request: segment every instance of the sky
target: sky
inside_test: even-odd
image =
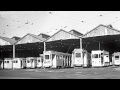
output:
[[[41,33],[45,33],[49,35],[52,35],[61,29],[68,31],[74,29],[84,34],[91,30],[100,24],[108,25],[111,24],[115,29],[120,30],[120,11],[0,11],[0,36],[8,37],[11,38],[14,36],[22,37],[28,33],[31,33],[37,35]]]

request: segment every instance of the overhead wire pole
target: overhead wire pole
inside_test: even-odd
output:
[[[13,44],[13,58],[15,58],[15,44]]]
[[[80,50],[82,50],[82,37],[80,37]],[[82,52],[81,55],[83,61],[83,65],[84,65],[83,54]]]
[[[99,51],[100,49],[101,45],[100,47],[101,43],[99,41]]]
[[[15,44],[13,44],[13,59],[15,58]],[[13,61],[12,62],[12,68],[14,71],[13,62]]]
[[[43,57],[43,61],[44,63],[45,58],[46,46],[46,42],[44,40],[44,46]],[[43,65],[43,63],[42,64],[42,68],[44,68]]]
[[[82,49],[82,38],[80,38],[80,49]]]
[[[44,53],[46,50],[46,42],[44,40]]]

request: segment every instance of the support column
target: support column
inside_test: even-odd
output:
[[[44,41],[44,46],[43,57],[42,68],[44,68],[43,65],[43,61],[44,63],[45,57],[46,47],[46,43]]]
[[[80,38],[80,49],[82,49],[82,38]]]
[[[81,54],[81,58],[83,62],[83,67],[84,65],[83,55],[82,44],[82,38],[80,38],[80,48],[82,53]]]
[[[44,52],[46,51],[46,43],[44,41]],[[44,54],[44,53],[43,53],[43,54]]]
[[[13,58],[15,58],[15,45],[13,45]]]
[[[100,41],[99,43],[99,51],[100,49]]]
[[[15,58],[15,44],[13,44],[13,59]],[[12,62],[12,68],[14,71],[13,62],[13,61]]]

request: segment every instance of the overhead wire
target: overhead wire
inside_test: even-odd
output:
[[[24,23],[23,25],[19,25],[17,22],[16,24],[12,25],[9,26],[12,27],[17,26],[17,28],[20,27],[18,28],[23,28],[23,26],[27,25]],[[34,19],[28,21],[32,22],[33,25],[33,21],[35,21],[40,20],[38,19],[42,17],[39,15],[37,17],[33,17]],[[2,26],[1,28],[0,26],[0,29],[4,29],[5,27],[6,26]],[[45,15],[42,15],[43,18]],[[30,25],[29,22],[28,24]],[[19,22],[21,22],[20,20]],[[47,15],[48,15],[48,14],[47,13]],[[10,20],[11,20],[11,19],[10,18]],[[14,21],[15,21],[15,20],[14,19]]]
[[[76,19],[75,19],[68,17],[63,16],[51,13],[48,14],[55,15],[61,17],[62,17],[70,19],[79,21],[84,23],[85,22],[91,20],[91,19],[90,19],[83,21]],[[35,21],[36,20],[40,20],[38,19],[42,17],[38,16],[39,17],[32,20],[28,20],[31,22]],[[112,13],[114,11],[107,13],[101,15],[106,15]],[[90,23],[86,22],[89,24],[93,25],[93,23]],[[17,26],[15,25],[17,24],[13,25],[11,26]],[[27,25],[25,24],[23,25],[21,26],[23,26]],[[93,19],[95,18],[91,18]]]
[[[87,20],[85,20],[83,21],[90,24],[94,24],[92,23],[88,22],[91,21],[98,19],[102,18],[109,14],[109,15],[115,12],[113,11],[111,11],[111,12],[100,14],[94,17]],[[97,22],[93,22],[96,23],[97,25]],[[110,17],[105,17],[108,18]],[[98,20],[98,21],[99,21],[100,20]]]
[[[37,17],[37,19],[36,17],[32,17],[36,19],[31,20],[29,20],[31,22],[37,20],[38,19],[38,21],[40,17],[41,18],[39,14]],[[17,23],[13,25],[11,25],[12,27],[18,25],[18,23]],[[22,26],[26,25],[25,22]],[[19,22],[21,22],[20,20]],[[44,18],[44,15],[43,16]],[[14,19],[14,21],[15,21],[15,20]],[[17,19],[17,21],[18,21],[18,20]],[[0,27],[0,29],[1,29],[1,28]],[[28,20],[27,20],[27,21],[28,21]]]
[[[104,14],[100,14],[103,16],[100,16],[100,15],[90,19],[82,21],[81,20],[68,17],[55,14],[56,13],[48,13],[52,15],[54,15],[60,17],[66,18],[70,20],[71,19],[72,20],[79,21],[79,22],[93,25],[97,25],[95,24],[87,22],[90,21],[96,18],[102,17],[109,14],[113,13],[115,11],[112,11]],[[39,18],[42,18],[38,15],[36,19],[36,16],[33,20],[29,20],[29,22],[31,22],[35,21],[35,23],[38,19],[39,21]],[[27,24],[23,24],[21,27],[25,26]],[[11,26],[16,26],[17,24],[13,25]],[[50,30],[49,34],[51,32]],[[119,21],[118,19],[117,21]],[[116,22],[115,20],[114,22]],[[43,16],[44,16],[44,15],[43,14]],[[4,27],[3,26],[3,28],[4,28]],[[47,15],[48,15],[48,14],[47,14]]]
[[[104,14],[101,14],[92,18],[85,20],[81,20],[68,17],[60,15],[58,15],[54,13],[49,13],[51,14],[59,17],[63,17],[64,18],[73,20],[78,21],[82,23],[88,23],[86,24],[97,25],[95,24],[87,22],[90,21],[94,19],[102,17],[108,14],[114,13],[114,11],[112,11]]]

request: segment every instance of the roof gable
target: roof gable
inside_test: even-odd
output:
[[[41,41],[42,42],[46,39],[43,39],[36,35],[28,33],[29,34],[27,34],[17,41],[15,44],[19,44],[21,41],[22,40],[28,36],[30,36],[38,40],[34,40],[36,41]],[[28,43],[28,41],[26,42],[25,40],[24,43]],[[31,41],[30,43],[32,43]]]
[[[8,42],[12,45],[17,41],[10,38],[0,36],[0,38],[6,41],[7,42]]]
[[[40,36],[42,38],[46,38],[46,39],[50,37],[49,35],[42,33],[41,33],[37,36]]]
[[[100,36],[107,35],[120,34],[120,31],[116,29],[112,28],[108,26],[102,25],[104,24],[101,24],[99,25],[85,34],[81,37],[89,37]]]
[[[10,39],[16,40],[16,41],[20,39],[20,37],[14,36]]]
[[[32,34],[29,33],[30,36],[31,34],[31,36],[36,38],[42,41],[47,40],[44,38],[42,38],[39,36]]]
[[[77,38],[78,38],[80,37],[76,35],[66,31],[62,29],[59,30],[59,31],[55,33],[50,37],[46,40],[44,41],[50,41],[48,40],[53,41],[49,39],[53,38],[55,35],[56,35],[60,33],[61,32],[63,32],[71,35]],[[70,39],[70,38],[69,37],[69,39]]]
[[[78,36],[82,36],[83,34],[73,29],[69,31],[69,32]]]

